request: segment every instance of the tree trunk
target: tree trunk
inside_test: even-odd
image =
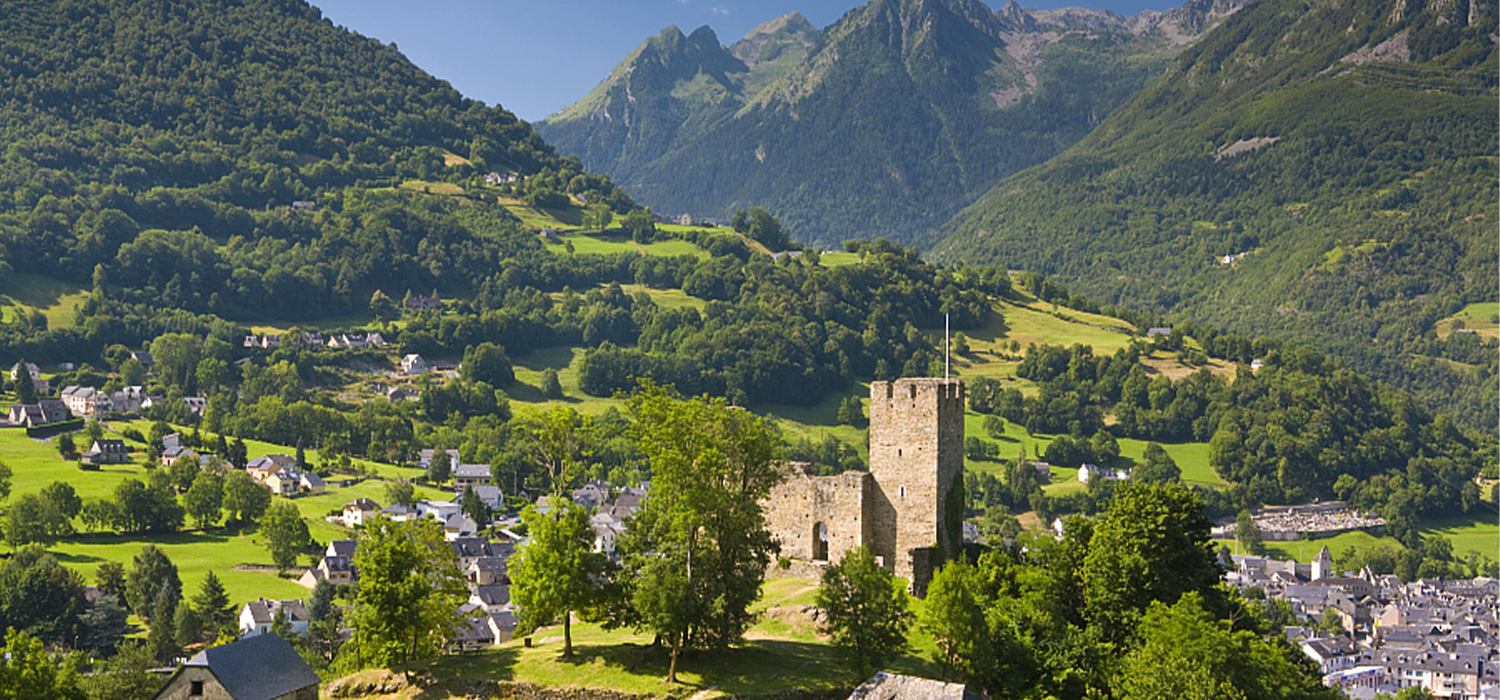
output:
[[[681,641],[681,633],[673,635],[669,670],[667,680],[668,683],[677,683],[677,679],[675,675]]]
[[[564,615],[564,636],[565,644],[563,654],[564,658],[573,656],[571,641],[571,610],[565,610]]]

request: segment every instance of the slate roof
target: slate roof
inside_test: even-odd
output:
[[[285,611],[288,622],[303,622],[308,621],[310,617],[301,600],[290,600],[280,601],[261,599],[246,603],[256,624],[271,624],[274,620],[276,610],[279,608]]]
[[[848,700],[981,700],[982,696],[968,689],[964,684],[952,683],[906,675],[886,673],[882,671],[877,673],[854,690]]]
[[[329,544],[330,551],[336,556],[347,557],[353,557],[358,541],[351,539],[332,540]]]
[[[456,478],[478,478],[489,479],[491,476],[491,467],[487,464],[459,464],[454,473]]]
[[[318,686],[320,679],[287,641],[272,632],[211,648],[199,653],[187,662],[186,666],[207,667],[235,700],[269,700],[309,686]]]
[[[510,601],[510,586],[501,584],[491,584],[474,586],[473,596],[487,607],[496,607],[508,605]]]

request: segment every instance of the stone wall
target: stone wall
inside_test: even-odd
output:
[[[792,559],[838,561],[843,552],[859,547],[868,540],[864,503],[870,482],[869,474],[862,472],[848,472],[832,476],[812,476],[803,471],[801,465],[789,464],[787,479],[775,488],[763,505],[768,529],[781,545],[781,555]],[[819,523],[826,527],[827,545],[822,557],[815,556],[816,533]]]
[[[890,382],[871,383],[870,422],[870,465],[875,487],[869,515],[872,547],[896,575],[907,579],[916,591],[923,590],[934,559],[940,561],[947,557],[946,545],[953,540],[944,521],[944,504],[963,471],[964,387],[961,381],[932,378],[908,378]],[[914,551],[937,546],[937,552],[917,554],[914,562]]]

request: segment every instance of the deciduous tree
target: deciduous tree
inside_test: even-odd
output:
[[[906,594],[892,575],[876,562],[873,555],[864,546],[846,553],[839,563],[829,567],[824,571],[816,598],[817,604],[826,614],[824,629],[846,653],[855,678],[864,679],[905,647],[910,618],[907,612]]]
[[[259,524],[259,532],[279,571],[283,572],[287,569],[295,566],[298,554],[308,549],[311,541],[307,525],[296,506],[286,500],[278,500],[269,508]]]
[[[360,583],[353,613],[355,652],[364,664],[402,669],[408,673],[411,662],[436,655],[459,621],[458,607],[467,594],[453,549],[447,545],[437,524],[429,520],[396,522],[383,517],[366,524],[360,536],[353,562],[360,574]]]
[[[739,640],[754,617],[747,608],[755,598],[775,544],[766,528],[760,502],[785,475],[777,466],[783,442],[771,424],[745,410],[730,407],[726,399],[683,399],[666,390],[648,385],[629,402],[633,435],[653,469],[652,491],[626,534],[626,581],[640,625],[659,634],[672,651],[667,680],[674,681],[677,662],[682,648],[719,648]]]

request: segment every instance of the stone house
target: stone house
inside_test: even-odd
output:
[[[127,462],[129,458],[129,449],[121,439],[101,439],[95,441],[89,450],[82,455],[82,461],[91,464],[117,464]]]
[[[263,634],[201,651],[177,670],[156,694],[152,700],[197,700],[201,698],[216,700],[318,700],[320,679],[287,641],[274,634]]]

